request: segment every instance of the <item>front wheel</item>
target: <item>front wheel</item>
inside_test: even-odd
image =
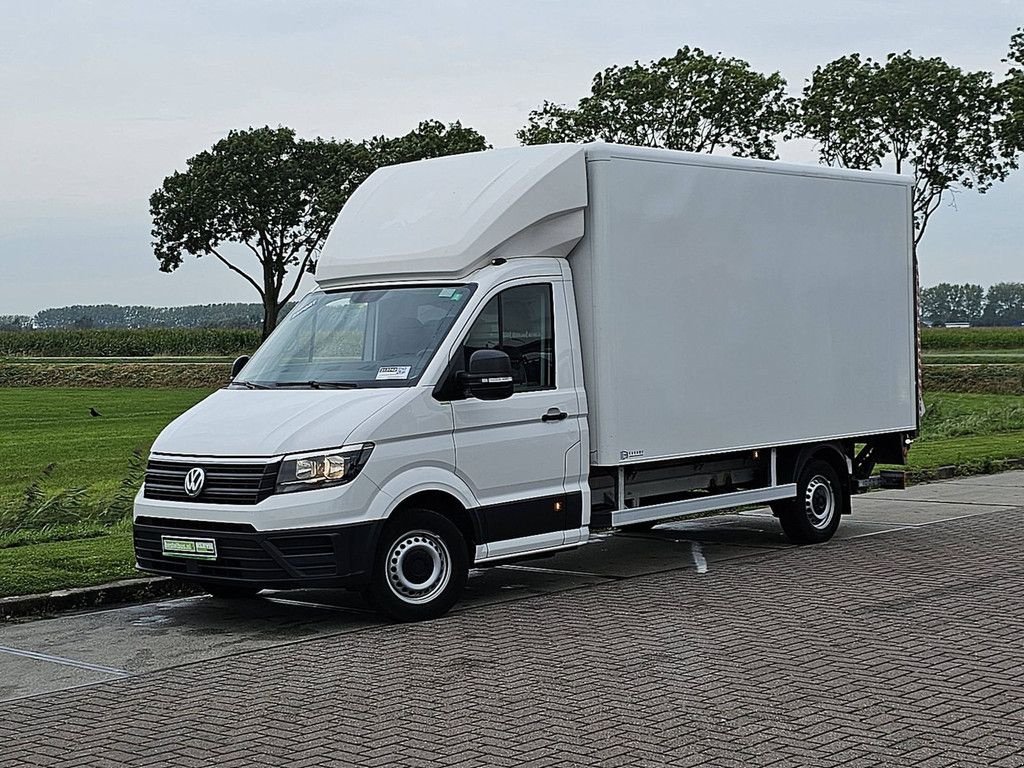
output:
[[[797,497],[772,506],[789,541],[799,545],[821,543],[832,538],[849,503],[848,494],[844,491],[837,472],[829,463],[821,460],[814,460],[807,463],[801,471],[797,484]]]
[[[459,598],[468,577],[468,558],[466,541],[456,526],[445,517],[429,510],[415,510],[403,514],[386,526],[375,557],[368,596],[377,609],[395,621],[414,621],[439,617],[448,611]]]

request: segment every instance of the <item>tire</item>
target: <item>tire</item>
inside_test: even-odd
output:
[[[794,544],[803,545],[822,543],[832,538],[838,527],[842,516],[849,507],[849,494],[844,490],[838,474],[831,464],[822,460],[811,460],[802,469],[798,478],[796,498],[773,505],[773,510],[777,515],[786,537]]]
[[[416,509],[403,513],[385,526],[374,560],[367,596],[379,612],[396,621],[403,622],[431,619],[444,615],[458,600],[466,583],[469,568],[467,543],[458,528],[444,516],[430,510]]]
[[[225,584],[209,582],[199,582],[198,586],[213,597],[220,599],[246,599],[255,597],[262,589],[258,587],[245,585]]]

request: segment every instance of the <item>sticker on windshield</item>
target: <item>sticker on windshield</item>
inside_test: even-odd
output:
[[[441,298],[450,298],[455,294],[456,290],[455,288],[441,288],[438,295]]]
[[[386,366],[379,368],[376,376],[376,380],[402,380],[407,379],[411,368],[410,366]]]

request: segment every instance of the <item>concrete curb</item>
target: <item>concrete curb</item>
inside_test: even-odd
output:
[[[140,602],[157,598],[198,594],[203,591],[197,587],[177,581],[168,577],[147,577],[120,581],[94,586],[61,590],[38,594],[0,598],[0,622],[26,618],[39,618],[76,610]]]
[[[913,485],[926,484],[931,482],[966,477],[971,477],[1024,469],[1024,458],[996,459],[984,465],[951,465],[928,469],[899,471],[885,471],[885,474],[894,475],[903,474],[906,486]]]

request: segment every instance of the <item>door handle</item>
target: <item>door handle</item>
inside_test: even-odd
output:
[[[549,409],[546,413],[542,415],[541,420],[545,422],[561,421],[568,417],[568,413],[564,412],[557,408],[555,407]]]

